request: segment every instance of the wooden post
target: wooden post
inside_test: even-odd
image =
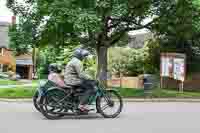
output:
[[[183,94],[184,90],[184,83],[185,82],[181,81],[181,91]]]
[[[123,78],[121,71],[120,73],[120,88],[122,88],[122,76]]]
[[[179,86],[179,92],[182,93],[184,92],[184,82],[182,81],[180,81]]]
[[[32,65],[26,67],[28,67],[28,79],[31,80],[32,80],[33,67]]]

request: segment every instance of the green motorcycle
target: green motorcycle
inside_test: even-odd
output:
[[[88,105],[92,107],[92,109],[88,112],[81,112],[78,107],[80,102],[80,96],[84,94],[83,90],[81,88],[77,88],[77,86],[66,86],[65,88],[61,88],[55,85],[46,89],[45,90],[40,92],[41,96],[39,103],[41,113],[48,119],[58,119],[66,115],[72,114],[75,115],[86,115],[91,111],[96,111],[96,112],[101,114],[103,117],[108,118],[114,118],[118,116],[121,112],[123,107],[123,103],[122,98],[119,93],[115,90],[111,89],[111,90],[106,89],[99,81],[96,81],[95,89],[96,87],[96,89],[94,94],[90,96],[89,100],[88,101]],[[47,84],[54,84],[50,81],[48,81]],[[69,112],[71,111],[72,113]]]

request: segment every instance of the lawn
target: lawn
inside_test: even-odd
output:
[[[152,95],[154,97],[169,98],[200,98],[200,92],[196,92],[188,91],[180,92],[175,90],[171,90],[167,89],[168,90],[164,89],[158,89],[160,90],[155,90]]]
[[[6,89],[1,88],[0,91],[0,98],[31,98],[33,95],[36,89],[36,87],[30,87],[26,88],[19,87],[15,88],[4,88]]]
[[[4,79],[0,79],[0,85],[17,85],[24,84],[22,82],[10,80]]]
[[[20,81],[15,81],[7,79],[0,79],[0,85],[17,85],[28,84],[32,83],[33,84],[37,84],[38,82],[38,80],[33,80],[30,82],[26,82],[19,80]]]
[[[178,90],[168,89],[154,89],[150,95],[149,96],[153,98],[200,98],[200,92],[198,92],[184,91],[183,93],[176,91]],[[129,98],[133,97],[136,98],[143,98],[145,96],[144,91],[143,89],[138,89],[122,88],[117,88],[115,89],[119,90],[120,94],[124,97]]]

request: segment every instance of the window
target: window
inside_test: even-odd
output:
[[[8,72],[8,65],[3,65],[2,69],[4,73],[5,72]]]

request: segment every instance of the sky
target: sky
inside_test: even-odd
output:
[[[6,6],[6,0],[0,0],[0,21],[11,22],[11,18],[13,14],[12,13]]]

